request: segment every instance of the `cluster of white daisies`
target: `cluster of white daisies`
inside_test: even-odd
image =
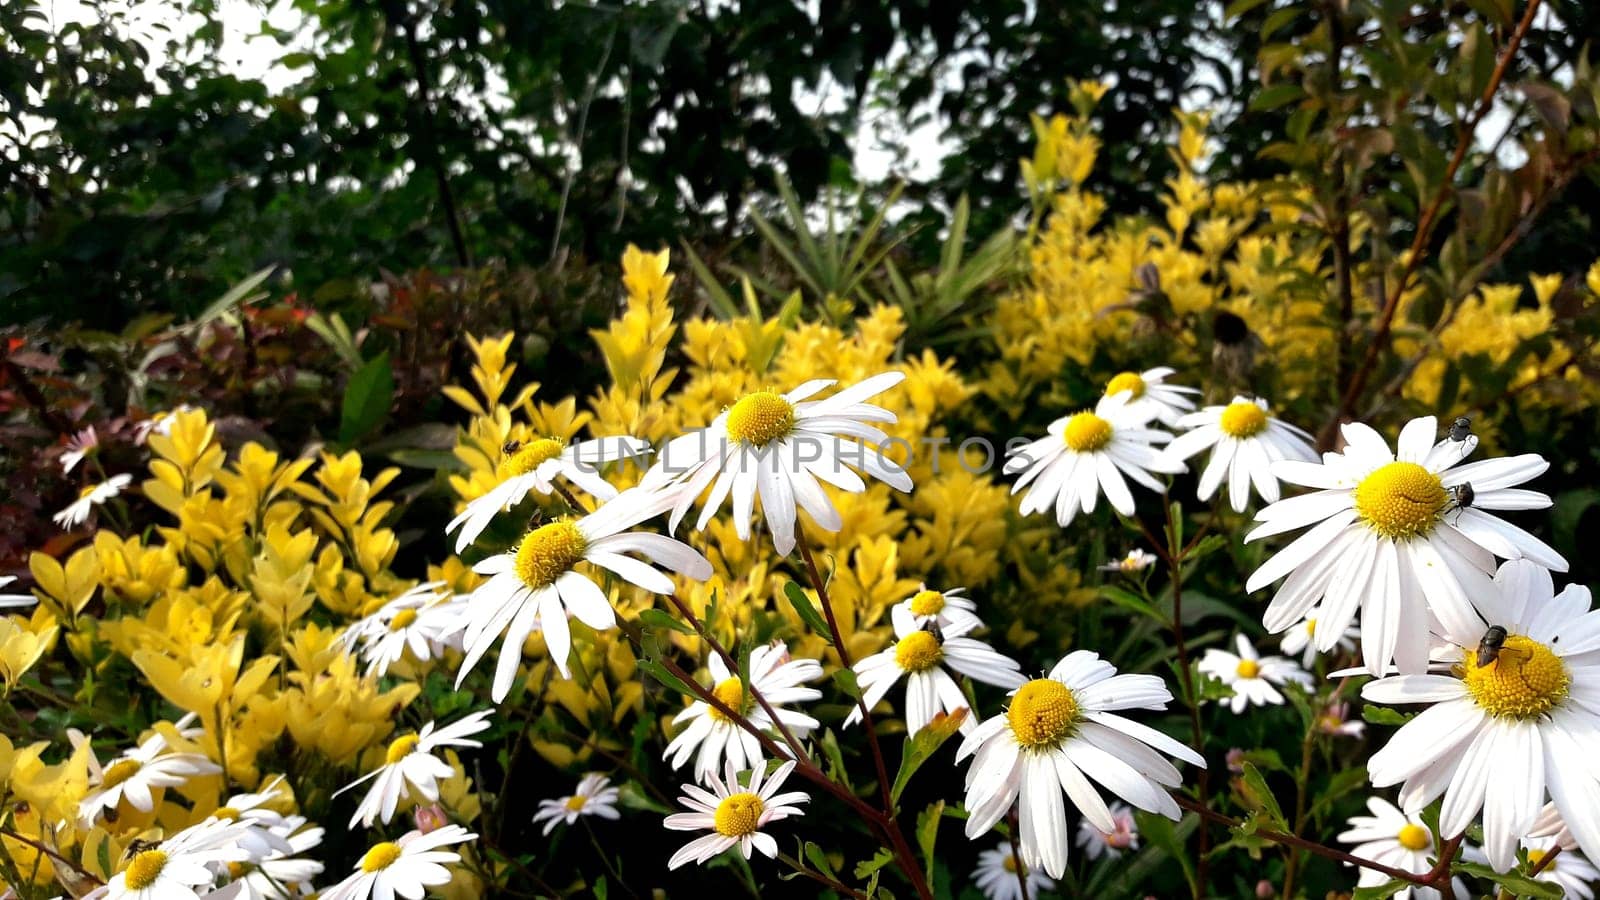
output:
[[[1310,527],[1250,576],[1250,591],[1283,580],[1263,624],[1302,660],[1262,655],[1241,635],[1236,654],[1210,648],[1198,668],[1229,686],[1231,709],[1283,701],[1282,686],[1311,687],[1314,654],[1358,647],[1367,674],[1366,700],[1428,706],[1370,761],[1374,786],[1401,785],[1398,808],[1377,798],[1345,835],[1364,857],[1422,872],[1437,839],[1455,839],[1483,812],[1483,859],[1502,872],[1516,864],[1519,840],[1531,855],[1566,840],[1560,871],[1569,875],[1600,850],[1600,772],[1588,762],[1600,747],[1600,618],[1582,587],[1555,593],[1549,572],[1566,566],[1553,550],[1494,513],[1549,506],[1547,496],[1517,487],[1548,467],[1535,454],[1464,464],[1478,441],[1459,423],[1441,439],[1433,418],[1415,419],[1401,431],[1397,454],[1366,425],[1344,426],[1345,450],[1316,457],[1306,432],[1272,418],[1264,401],[1245,397],[1195,412],[1192,389],[1165,384],[1170,369],[1118,375],[1094,409],[1061,418],[1009,460],[1024,515],[1051,510],[1062,527],[1095,508],[1101,495],[1123,517],[1137,513],[1130,484],[1165,494],[1160,476],[1184,473],[1187,460],[1210,451],[1198,485],[1202,501],[1225,489],[1233,510],[1245,511],[1252,492],[1266,501],[1247,542]],[[345,645],[378,674],[403,657],[433,659],[449,648],[462,653],[457,684],[498,644],[490,696],[501,703],[515,684],[526,638],[538,628],[557,668],[567,677],[571,616],[600,631],[617,625],[606,586],[577,567],[582,562],[657,595],[676,590],[666,571],[705,580],[712,569],[700,552],[670,536],[699,500],[695,529],[703,530],[730,499],[736,533],[748,539],[756,505],[780,555],[796,547],[801,509],[817,527],[837,531],[841,520],[822,486],[862,492],[864,474],[904,492],[912,487],[904,468],[881,454],[893,413],[867,402],[903,377],[889,372],[813,401],[830,381],[745,396],[705,428],[667,443],[636,489],[618,492],[594,467],[648,451],[636,438],[609,438],[571,446],[549,438],[506,448],[502,481],[448,526],[464,551],[498,515],[532,493],[572,495],[562,481],[592,497],[594,509],[533,527],[511,551],[489,556],[474,567],[489,579],[470,596],[453,597],[431,583],[409,592],[349,629]],[[1173,697],[1157,675],[1122,674],[1092,651],[1074,650],[1037,678],[975,636],[983,627],[976,603],[960,591],[923,590],[892,608],[894,644],[852,666],[863,697],[847,726],[905,681],[902,715],[912,735],[944,715],[961,712],[967,836],[976,840],[1016,811],[1011,840],[982,855],[976,881],[993,897],[1047,888],[1068,865],[1068,806],[1080,813],[1079,842],[1092,857],[1137,843],[1128,806],[1177,819],[1181,775],[1169,758],[1204,767],[1200,753],[1124,713],[1164,710]],[[665,756],[674,769],[695,761],[670,829],[703,833],[673,855],[670,867],[704,862],[724,852],[778,854],[767,825],[802,814],[807,794],[783,789],[797,761],[767,758],[763,748],[805,739],[821,723],[797,707],[821,698],[822,665],[774,643],[750,654],[747,683],[718,655],[708,657],[710,703],[697,699],[680,714]],[[389,822],[404,803],[430,805],[451,769],[433,751],[479,744],[469,737],[488,728],[487,711],[394,740],[381,767],[345,789],[371,782],[351,825]],[[366,854],[354,875],[323,897],[417,896],[457,855],[441,848],[473,837],[441,819]],[[169,870],[184,885],[199,885],[203,867],[233,861],[243,842],[216,837],[234,824],[197,825],[192,848],[174,835],[155,850],[195,864]],[[543,802],[534,818],[548,831],[586,816],[617,818],[617,788],[593,773],[571,795]],[[123,796],[206,770],[204,758],[177,758],[156,748],[144,785],[121,781]],[[154,897],[127,886],[157,884],[168,870],[155,862],[119,875],[111,896]],[[972,681],[1009,691],[1005,711],[980,721]],[[1334,701],[1317,726],[1334,735],[1360,733]],[[1137,577],[1154,559],[1137,552],[1107,567]],[[1443,795],[1438,835],[1426,832],[1417,813]],[[257,846],[264,854],[292,847],[293,829]],[[667,535],[635,529],[660,515],[668,516]],[[1283,500],[1279,481],[1312,489]],[[1527,839],[1541,822],[1554,825],[1547,837]]]

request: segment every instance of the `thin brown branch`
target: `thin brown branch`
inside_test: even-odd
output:
[[[1541,0],[1530,0],[1529,5],[1499,57],[1484,92],[1462,125],[1456,148],[1444,172],[1437,190],[1420,218],[1403,267],[1379,315],[1361,362],[1343,388],[1341,398],[1335,410],[1318,434],[1318,447],[1324,450],[1331,449],[1340,424],[1354,410],[1362,395],[1381,354],[1386,347],[1400,302],[1425,258],[1435,228],[1446,202],[1453,192],[1454,179],[1472,145],[1477,128],[1492,106],[1494,98],[1523,39],[1531,27]]]
[[[1255,829],[1253,835],[1281,844],[1291,846],[1340,863],[1370,869],[1414,885],[1433,886],[1449,881],[1451,866],[1461,841],[1460,837],[1449,840],[1442,846],[1439,862],[1427,873],[1413,873],[1336,849],[1296,836],[1266,829]],[[1174,794],[1174,798],[1180,807],[1195,813],[1205,820],[1231,828],[1240,827],[1241,821],[1217,812],[1189,797]]]

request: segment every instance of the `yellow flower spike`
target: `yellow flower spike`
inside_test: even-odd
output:
[[[50,745],[41,742],[14,749],[10,741],[0,735],[0,779],[14,799],[11,805],[14,810],[19,800],[46,822],[76,821],[78,804],[88,791],[90,746],[86,741],[78,744],[68,758],[57,764],[45,764],[41,755]]]
[[[184,410],[171,414],[172,427],[169,434],[152,433],[147,441],[153,455],[150,470],[153,477],[142,484],[143,491],[150,500],[173,515],[179,515],[187,499],[205,492],[222,468],[225,457],[223,449],[215,440],[215,429],[202,410]]]
[[[293,533],[283,526],[272,526],[267,529],[247,580],[254,594],[253,610],[274,632],[287,629],[309,611],[314,601],[310,583],[314,574],[312,557],[317,545],[317,537],[310,530]]]
[[[100,572],[97,553],[92,545],[81,548],[69,556],[65,566],[46,554],[39,552],[32,553],[29,558],[29,566],[45,602],[52,606],[63,619],[73,619],[89,602],[99,585]]]
[[[24,673],[33,667],[47,650],[51,648],[59,632],[59,626],[52,626],[41,633],[36,633],[26,626],[27,620],[13,616],[0,619],[0,690],[7,695]]]
[[[1531,274],[1529,278],[1537,300],[1540,306],[1548,306],[1557,291],[1565,279],[1561,274],[1541,275]]]
[[[133,661],[154,688],[179,708],[196,713],[204,721],[214,721],[219,708],[238,708],[262,687],[278,662],[277,656],[258,656],[242,669],[245,637],[240,634],[224,645],[204,645],[191,648],[187,658],[182,660],[156,651],[144,650],[134,653]]]
[[[188,572],[181,564],[175,546],[165,543],[146,547],[138,535],[124,539],[106,529],[95,534],[94,546],[100,566],[100,581],[107,592],[126,602],[141,606],[155,598],[180,589],[186,584]]]
[[[318,671],[292,671],[287,677],[292,686],[285,694],[285,722],[292,739],[303,749],[317,752],[336,764],[344,765],[354,762],[362,751],[371,748],[381,749],[392,732],[394,716],[420,693],[421,687],[414,683],[401,684],[386,692],[380,691],[378,679],[361,676],[356,661],[345,654],[336,654]]]

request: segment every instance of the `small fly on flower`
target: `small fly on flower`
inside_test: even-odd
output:
[[[1531,659],[1531,651],[1505,647],[1509,634],[1503,626],[1492,625],[1487,628],[1476,649],[1476,665],[1478,669],[1483,669],[1491,665],[1497,665],[1503,654],[1516,659]],[[1519,671],[1519,675],[1526,685],[1527,676]]]
[[[943,630],[935,619],[930,619],[923,622],[919,629],[930,634],[942,646],[945,640]]]
[[[514,439],[509,439],[503,443],[501,450],[504,456],[513,456],[521,449],[522,445],[521,441]]]
[[[1446,489],[1453,507],[1457,513],[1457,519],[1459,519],[1460,512],[1471,507],[1475,498],[1475,490],[1469,481]]]
[[[1448,430],[1448,439],[1458,443],[1465,441],[1473,435],[1471,419],[1465,416],[1461,416],[1454,419]]]
[[[124,851],[123,858],[131,858],[144,851],[153,849],[159,846],[161,842],[157,840],[148,840],[140,838],[135,838],[129,842]]]

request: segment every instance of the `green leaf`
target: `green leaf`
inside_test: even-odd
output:
[[[854,790],[835,734],[830,728],[822,733],[818,743],[828,764],[828,769],[826,773],[830,779],[842,784],[849,789]]]
[[[276,266],[268,266],[257,271],[236,284],[210,304],[191,324],[197,325],[209,322],[243,303],[252,301],[265,294],[254,294],[255,289],[271,275]]]
[[[1307,96],[1305,91],[1298,83],[1282,82],[1265,88],[1250,100],[1248,109],[1256,112],[1269,111],[1303,99]]]
[[[694,628],[663,610],[652,608],[641,612],[638,617],[640,622],[653,628],[671,630],[687,635],[695,634]]]
[[[916,838],[924,860],[926,881],[931,890],[934,884],[935,858],[934,853],[939,823],[942,819],[945,801],[941,799],[930,805],[917,815]]]
[[[812,630],[831,644],[831,631],[823,617],[797,582],[789,581],[784,588],[785,595],[799,616]]]
[[[1164,816],[1157,814],[1150,814],[1142,812],[1135,813],[1140,835],[1154,848],[1158,848],[1180,864],[1192,895],[1202,896],[1193,862],[1184,845],[1187,833],[1180,834],[1180,828]],[[1191,818],[1197,820],[1193,813],[1185,816],[1183,823],[1190,823]],[[1195,827],[1191,822],[1189,832]]]
[[[1123,588],[1113,585],[1103,585],[1101,589],[1101,596],[1120,608],[1126,609],[1136,614],[1146,616],[1165,626],[1169,624],[1169,620],[1152,605],[1136,594]]]
[[[395,391],[395,381],[386,351],[365,364],[351,376],[345,390],[342,403],[339,439],[342,444],[351,445],[377,427],[388,415]]]
[[[1247,804],[1259,810],[1268,817],[1275,830],[1287,832],[1289,827],[1286,819],[1263,775],[1252,763],[1245,761],[1242,766],[1243,771],[1241,780],[1244,791],[1244,799]]]
[[[1371,704],[1362,706],[1362,718],[1369,724],[1398,726],[1404,724],[1414,718],[1415,714],[1406,714],[1390,708]]]
[[[1352,894],[1352,900],[1386,900],[1410,886],[1409,882],[1399,879],[1391,879],[1390,881],[1374,886],[1356,888]]]
[[[836,685],[845,693],[853,699],[858,701],[862,699],[862,693],[853,670],[845,668],[836,669],[832,677]]]
[[[593,886],[593,894],[597,900],[607,900],[608,894],[608,886],[605,875],[600,875]]]
[[[874,856],[857,864],[854,869],[854,876],[859,879],[865,878],[877,872],[892,862],[894,858],[892,852],[886,848],[879,848]]]
[[[1488,865],[1457,860],[1453,867],[1456,873],[1469,875],[1491,881],[1518,897],[1542,900],[1559,900],[1563,895],[1562,889],[1556,884],[1537,880],[1515,870],[1507,873],[1497,873]]]
[[[826,854],[820,846],[811,842],[804,842],[803,847],[803,855],[816,869],[831,878],[838,879]]]
[[[953,713],[935,717],[932,722],[906,740],[903,748],[902,761],[891,788],[891,797],[897,804],[903,791],[916,771],[952,736],[958,732],[961,724],[971,712],[966,709],[958,709]]]
[[[674,810],[656,800],[639,786],[637,782],[627,781],[620,786],[618,795],[619,803],[626,808],[663,814],[672,814]]]
[[[638,667],[669,689],[691,697],[700,697],[697,693],[658,662],[652,659],[641,659],[637,661]]]

